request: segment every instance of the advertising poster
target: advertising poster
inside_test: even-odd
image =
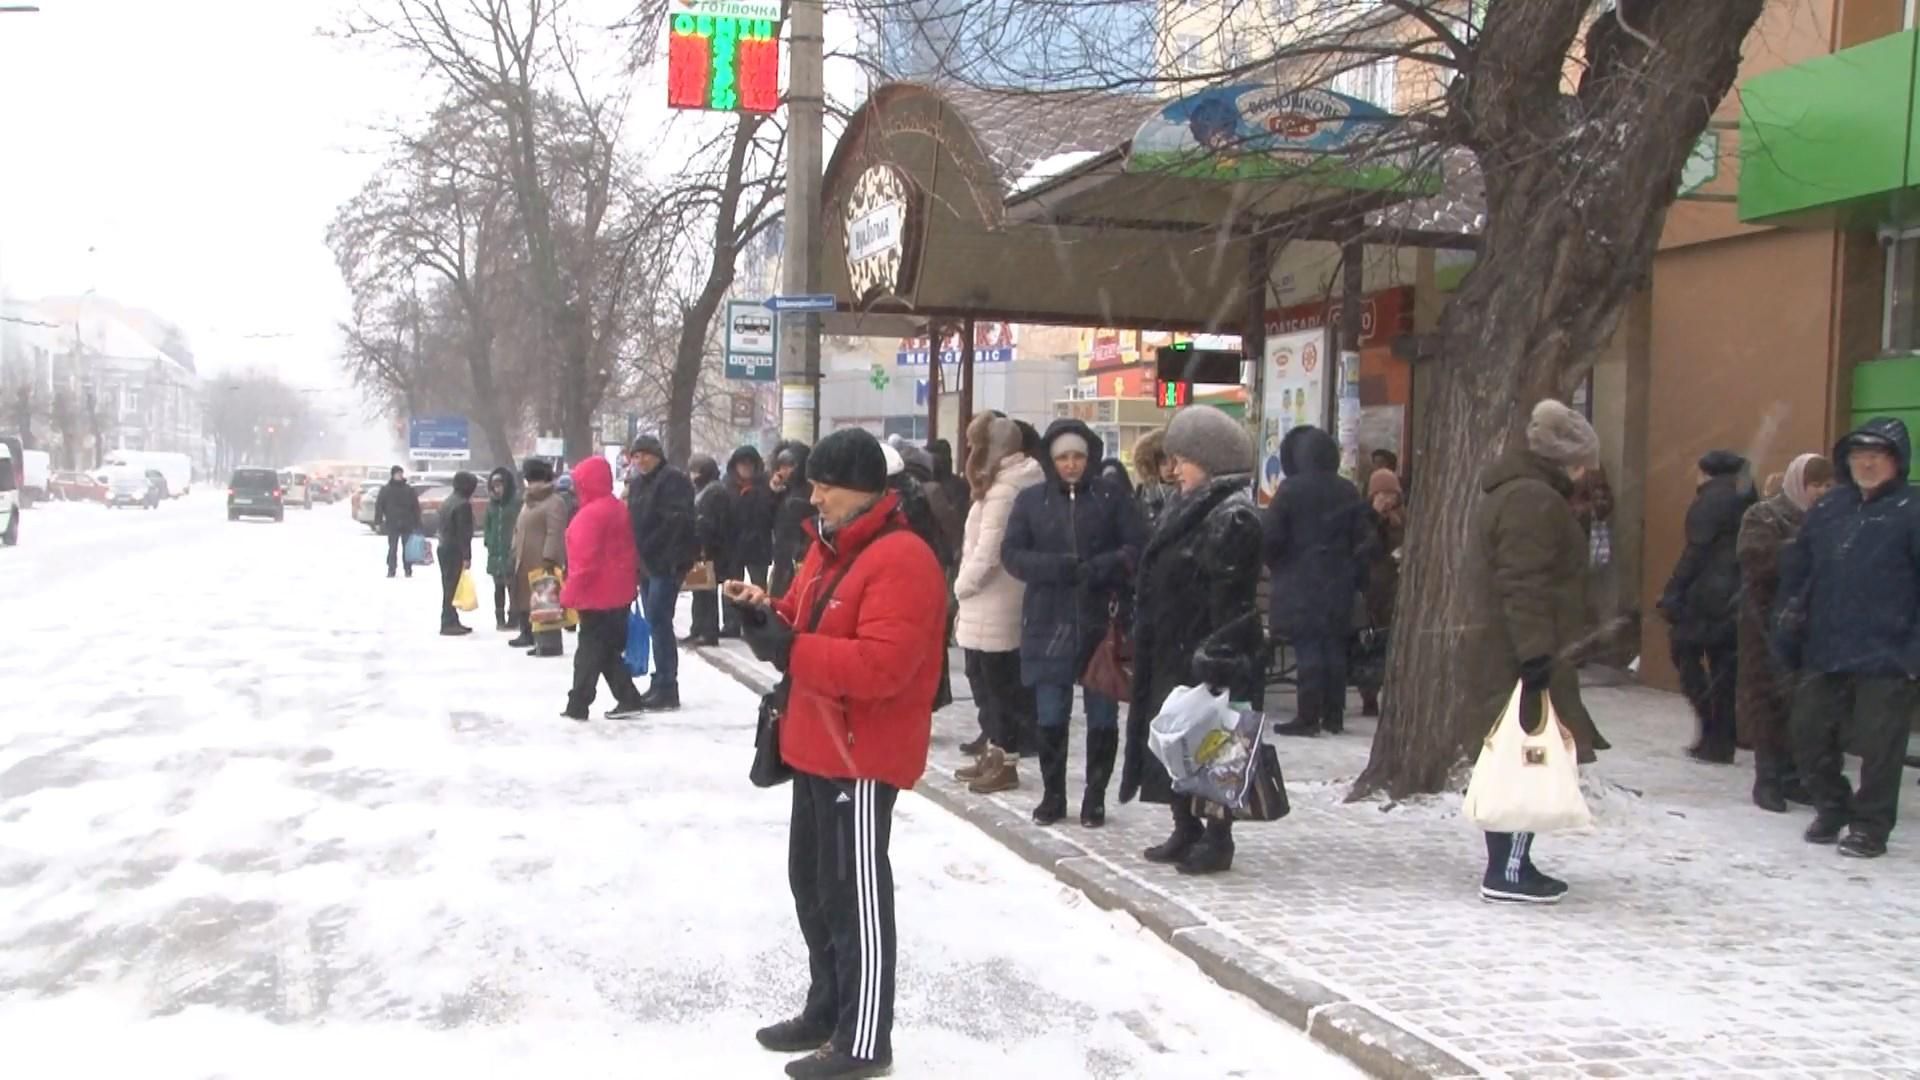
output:
[[[1338,408],[1338,433],[1342,462],[1341,473],[1349,480],[1361,483],[1359,458],[1360,446],[1361,396],[1360,390],[1361,358],[1359,352],[1347,351],[1340,354],[1340,370],[1341,378]]]
[[[1325,331],[1316,329],[1268,337],[1261,414],[1262,419],[1260,456],[1259,503],[1268,503],[1283,479],[1279,455],[1280,444],[1292,427],[1320,423],[1323,405],[1325,372]]]

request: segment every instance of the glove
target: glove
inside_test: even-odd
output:
[[[1520,679],[1522,687],[1527,691],[1533,693],[1545,691],[1550,683],[1552,672],[1552,658],[1548,656],[1539,656],[1523,661],[1520,666]]]
[[[751,609],[761,611],[759,619],[746,618],[742,620],[742,636],[757,659],[771,664],[783,674],[787,671],[794,639],[793,629],[779,618],[767,616],[764,609]]]

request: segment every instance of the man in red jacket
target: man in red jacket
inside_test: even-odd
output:
[[[604,458],[594,457],[581,461],[571,473],[580,505],[566,531],[568,574],[561,596],[562,604],[579,612],[579,642],[575,652],[574,681],[563,716],[581,722],[587,722],[599,679],[604,677],[615,698],[615,708],[607,714],[608,719],[624,719],[642,714],[640,694],[625,666],[629,609],[637,596],[638,555],[625,507],[613,495],[612,468]]]
[[[899,791],[913,787],[926,767],[934,696],[940,680],[945,631],[945,578],[933,552],[908,526],[896,495],[887,491],[887,465],[878,441],[863,429],[846,429],[827,435],[813,451],[805,467],[818,517],[806,526],[813,543],[788,592],[776,603],[747,582],[728,582],[727,598],[742,608],[743,634],[757,656],[787,673],[791,686],[780,724],[780,755],[796,773],[790,827],[789,878],[810,963],[811,985],[800,1015],[757,1032],[761,1045],[780,1052],[813,1052],[787,1065],[787,1075],[801,1079],[881,1076],[890,1065],[896,940],[889,847],[891,815]]]

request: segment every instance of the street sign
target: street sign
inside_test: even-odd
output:
[[[727,379],[763,382],[776,382],[775,356],[776,352],[776,320],[763,305],[748,301],[729,301],[726,312],[725,375]]]
[[[412,459],[427,461],[464,461],[470,457],[469,423],[466,417],[418,417],[409,419],[409,452]]]
[[[561,458],[564,454],[564,440],[560,437],[539,436],[535,441],[535,456],[546,458]]]
[[[730,421],[733,427],[744,429],[753,427],[756,421],[757,406],[757,395],[751,392],[730,394]]]
[[[836,309],[837,303],[833,294],[806,294],[800,295],[770,297],[762,304],[766,309],[778,312],[817,312],[832,311]]]

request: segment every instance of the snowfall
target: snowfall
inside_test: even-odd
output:
[[[350,520],[344,504],[289,511],[285,523],[227,522],[218,490],[198,492],[148,512],[59,503],[26,512],[20,547],[0,550],[0,692],[0,1046],[7,1077],[733,1077],[778,1076],[787,1058],[759,1050],[752,1031],[798,1010],[806,968],[784,875],[788,793],[746,783],[755,698],[699,658],[682,657],[682,711],[628,722],[560,718],[572,662],[528,659],[494,630],[489,602],[468,638],[437,637],[438,576],[386,579],[383,541]],[[1128,918],[1103,911],[929,802],[903,795],[893,834],[900,944],[896,1077],[1344,1077],[1357,1072],[1206,975]]]

